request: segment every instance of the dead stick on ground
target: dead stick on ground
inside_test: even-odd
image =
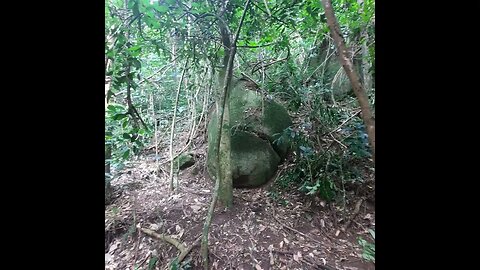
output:
[[[178,260],[179,263],[186,257],[193,248],[199,244],[201,239],[201,235],[196,238],[196,239],[189,248],[186,249],[179,255]]]
[[[354,210],[354,211],[351,217],[345,225],[343,229],[341,230],[345,232],[351,224],[352,222],[358,214],[360,210],[360,208],[363,202],[363,198],[361,198],[356,204]]]
[[[194,247],[198,245],[201,239],[201,235],[196,238],[196,239],[188,248],[184,249],[178,257],[178,260],[177,262],[179,265],[190,252]],[[170,265],[172,265],[172,262],[171,262],[163,269],[168,270]]]
[[[151,230],[144,228],[140,228],[142,227],[138,228],[143,232],[148,235],[164,241],[174,246],[182,253],[186,251],[186,247],[181,243],[177,240],[167,235],[161,234],[159,234]]]

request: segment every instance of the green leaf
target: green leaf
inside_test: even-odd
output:
[[[158,5],[153,5],[153,8],[156,10],[161,13],[165,13],[169,10],[168,7],[160,5],[156,6]]]
[[[371,229],[368,230],[371,235],[373,238],[374,240],[375,238],[375,231]]]
[[[137,46],[133,46],[127,49],[130,51],[136,51],[141,49],[141,45],[135,45]]]
[[[111,118],[114,120],[120,120],[128,116],[128,114],[126,113],[118,113],[120,114],[116,114]]]
[[[170,269],[171,270],[178,270],[179,268],[178,257],[177,257],[171,262]]]
[[[127,149],[123,152],[122,157],[124,159],[128,159],[128,158],[130,154],[130,149]]]
[[[362,256],[365,260],[374,261],[375,261],[375,258],[372,254],[368,253],[363,253]]]
[[[107,107],[108,110],[114,112],[121,110],[124,111],[125,109],[125,107],[124,106],[120,104],[110,103]]]
[[[152,256],[149,261],[148,270],[152,270],[155,269],[155,266],[158,260],[158,258],[154,256]]]
[[[124,122],[123,120],[122,126],[123,128],[127,128],[129,120],[128,122],[128,117]]]
[[[196,2],[193,2],[191,5],[192,9],[198,8],[201,7],[201,4]]]
[[[122,136],[124,139],[130,139],[131,137],[132,136],[128,133],[123,133]]]
[[[128,8],[131,9],[135,4],[136,6],[137,2],[136,0],[129,0],[128,3]]]

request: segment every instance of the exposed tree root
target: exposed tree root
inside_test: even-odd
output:
[[[360,210],[360,208],[363,202],[363,198],[361,198],[356,204],[353,212],[351,218],[347,221],[345,225],[341,230],[345,232],[348,229],[352,222],[358,214]]]

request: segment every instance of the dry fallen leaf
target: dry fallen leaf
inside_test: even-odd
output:
[[[283,248],[283,242],[284,244],[283,239],[279,244],[280,248]]]
[[[272,266],[275,264],[273,254],[273,246],[271,243],[268,248],[269,252],[270,264]]]
[[[256,264],[255,267],[256,270],[263,270],[263,269],[260,265]]]
[[[287,244],[289,244],[289,240],[286,238],[285,237],[283,241]]]
[[[156,231],[160,229],[158,228],[160,228],[158,224],[150,224],[149,229],[153,231]]]
[[[199,205],[192,205],[190,206],[194,212],[198,212],[201,208],[201,206]]]
[[[113,253],[118,247],[118,242],[117,242],[113,244],[112,244],[109,249],[109,253]]]
[[[299,258],[297,254],[293,254],[293,259],[297,262],[299,262]]]
[[[105,256],[105,263],[109,263],[107,262],[111,261],[112,257],[110,254],[106,253]]]

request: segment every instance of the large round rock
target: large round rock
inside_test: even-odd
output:
[[[246,88],[245,81],[239,80],[234,85],[230,94],[229,103],[230,108],[231,152],[231,156],[232,178],[234,187],[257,187],[265,183],[274,175],[281,160],[286,156],[288,149],[288,142],[284,140],[277,140],[285,129],[292,125],[292,121],[284,107],[272,100],[264,99],[260,93]],[[214,144],[218,132],[217,127],[218,116],[213,111],[208,127],[208,151],[207,164],[209,173],[213,177],[216,173],[216,148]]]

